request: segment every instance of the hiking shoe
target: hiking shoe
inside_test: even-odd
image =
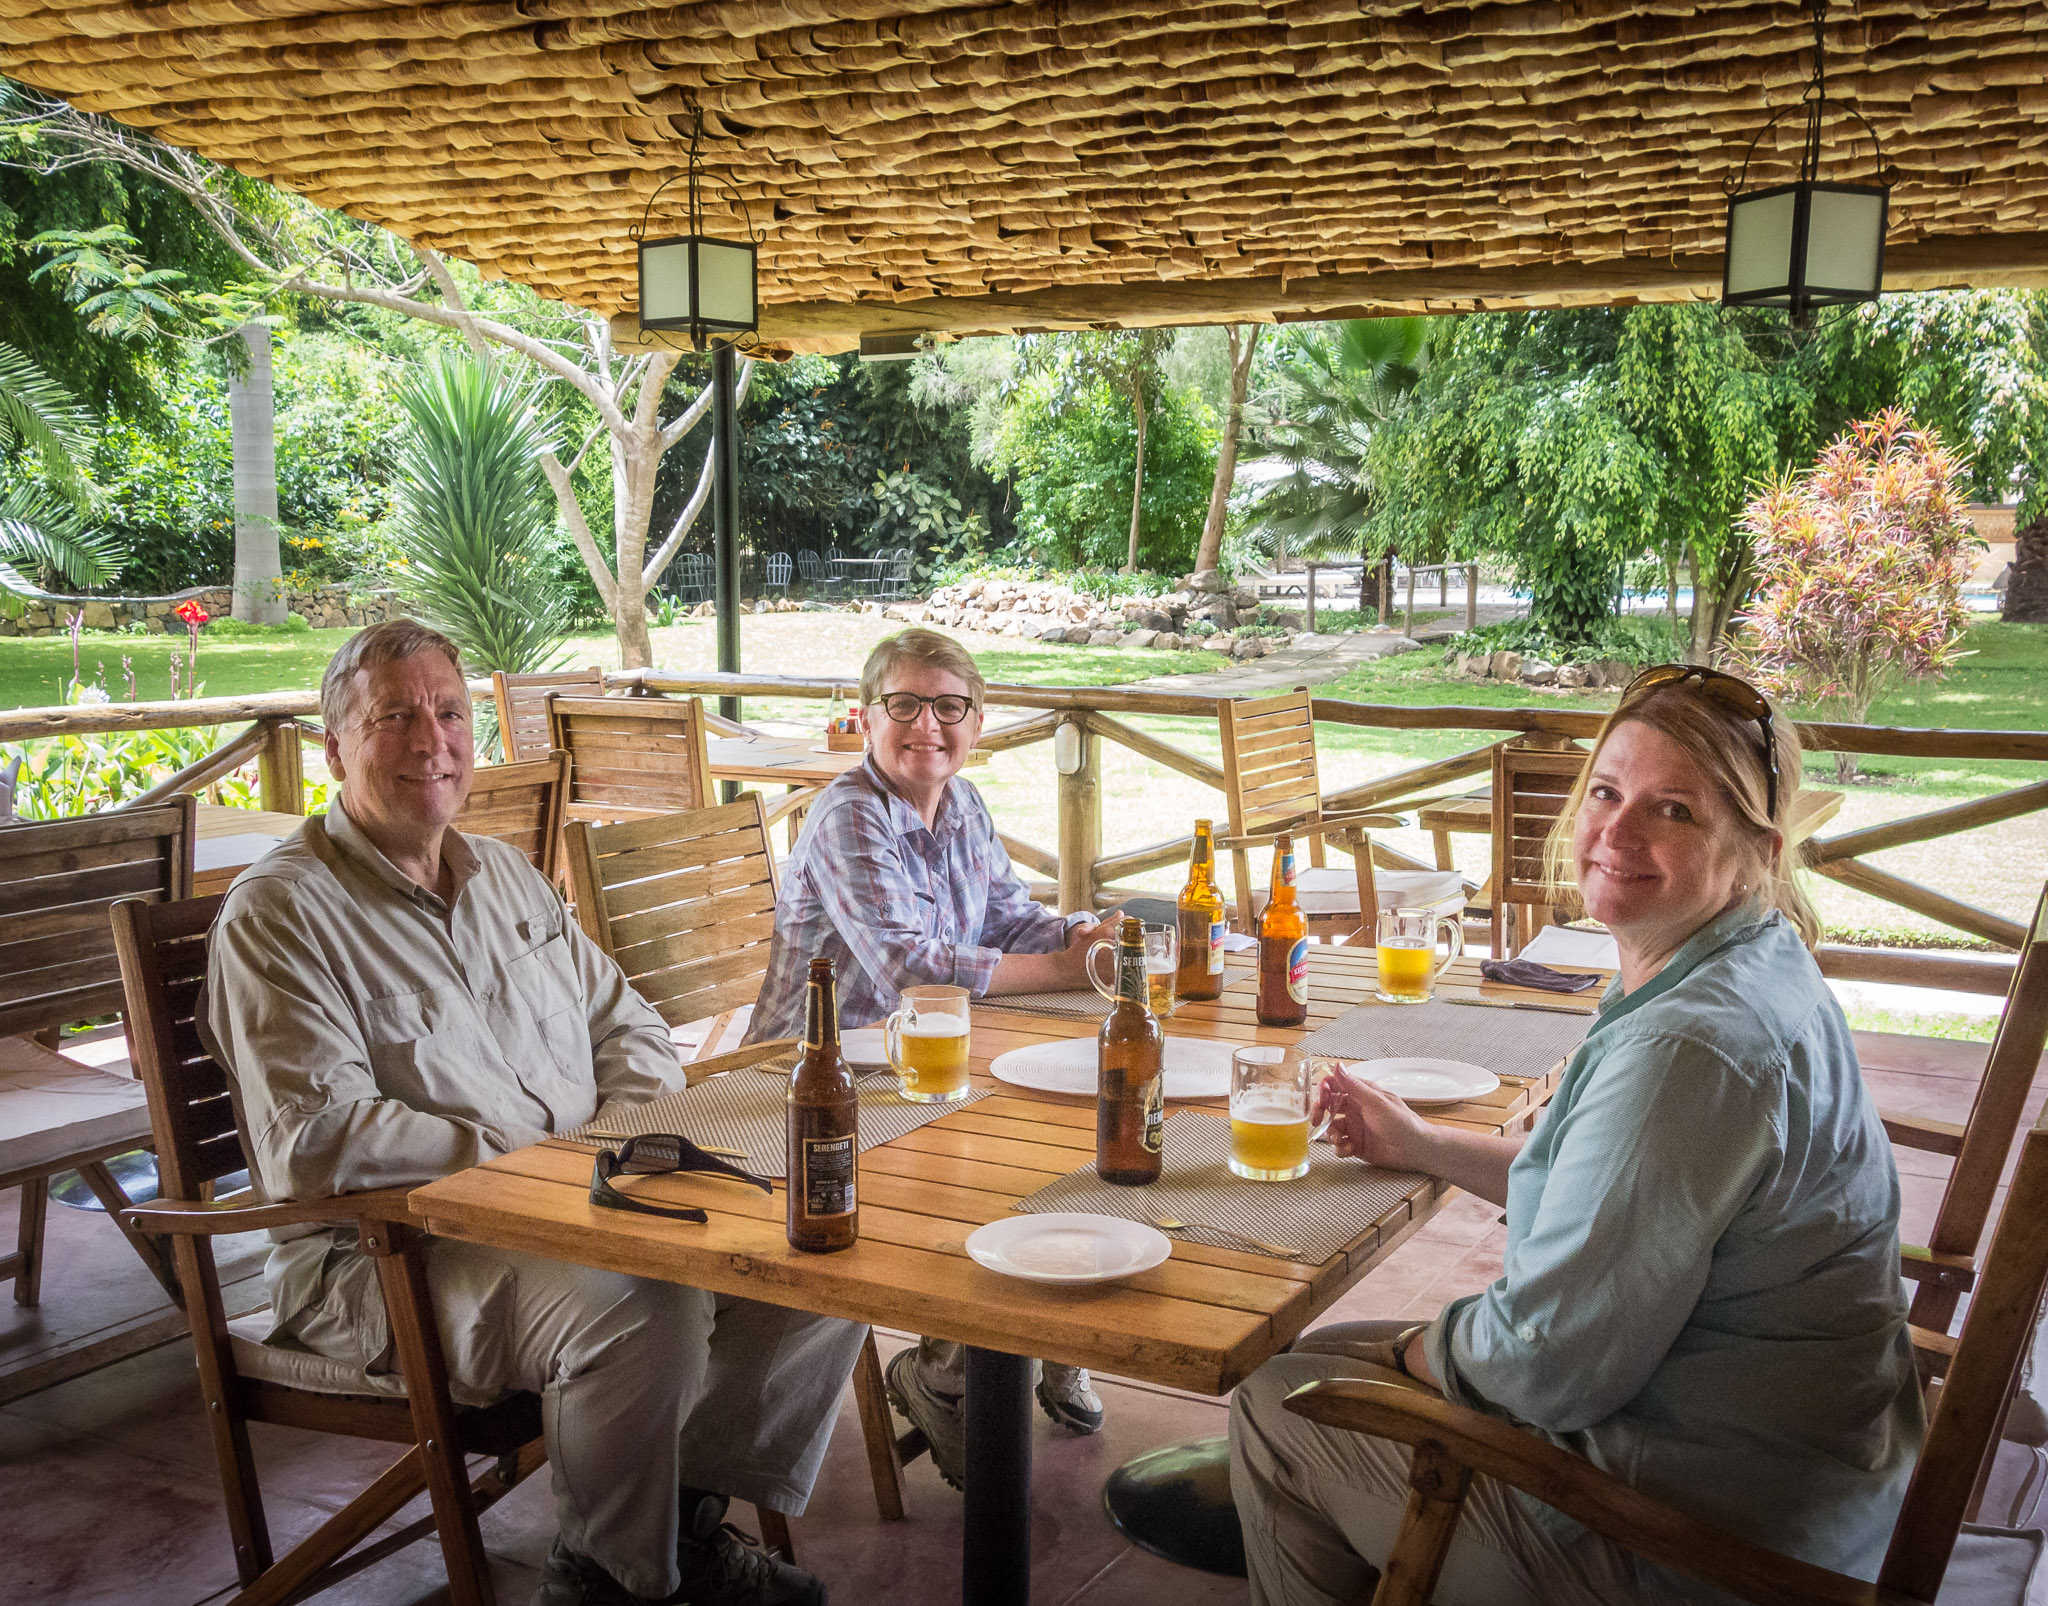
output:
[[[1079,1436],[1090,1436],[1100,1431],[1104,1418],[1103,1403],[1091,1388],[1087,1370],[1049,1362],[1042,1363],[1035,1392],[1040,1406],[1053,1422]]]
[[[633,1594],[618,1583],[594,1560],[568,1549],[558,1535],[543,1565],[540,1583],[531,1601],[531,1606],[648,1606],[646,1598]]]
[[[964,1415],[962,1398],[933,1391],[926,1383],[918,1366],[919,1352],[914,1345],[893,1356],[885,1371],[885,1391],[896,1410],[925,1436],[933,1463],[945,1483],[957,1490],[964,1490]]]
[[[825,1606],[828,1591],[816,1577],[763,1551],[753,1539],[723,1521],[729,1502],[728,1496],[687,1488],[681,1490],[677,1553],[682,1585],[668,1600],[679,1606]]]

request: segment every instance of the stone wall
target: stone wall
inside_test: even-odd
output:
[[[211,618],[226,618],[232,611],[231,587],[194,588],[168,597],[59,597],[41,593],[24,596],[0,589],[0,636],[46,636],[64,634],[74,613],[82,610],[87,631],[113,631],[141,622],[149,634],[180,633],[185,627],[174,616],[175,609],[187,600],[196,600]],[[306,618],[314,628],[360,627],[400,616],[404,610],[390,591],[360,592],[338,585],[287,593],[289,612]]]

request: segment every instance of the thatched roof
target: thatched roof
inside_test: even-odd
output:
[[[681,167],[693,103],[704,109],[709,159],[737,181],[763,227],[763,334],[800,348],[843,349],[863,330],[1136,323],[1717,294],[1723,184],[1768,113],[1798,97],[1810,67],[1805,7],[1710,0],[1593,0],[1455,7],[1370,0],[1041,0],[967,8],[897,0],[724,0],[644,9],[615,0],[151,0],[107,5],[0,0],[0,71],[577,304],[629,314],[636,298],[631,228],[655,186]],[[2048,26],[2042,0],[1865,0],[1830,26],[1830,84],[1872,118],[1896,167],[1889,283],[2048,283]],[[1863,177],[1872,162],[1842,131],[1829,170]]]

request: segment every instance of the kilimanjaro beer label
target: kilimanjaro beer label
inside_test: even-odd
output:
[[[1295,942],[1289,956],[1287,976],[1288,995],[1297,1003],[1306,1005],[1307,999],[1307,941],[1305,937]]]

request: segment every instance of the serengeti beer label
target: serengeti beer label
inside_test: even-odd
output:
[[[1306,1005],[1307,999],[1307,941],[1305,937],[1296,941],[1290,953],[1288,965],[1288,994],[1297,1003]]]
[[[841,1137],[825,1139],[806,1139],[804,1143],[802,1184],[807,1214],[814,1218],[844,1216],[854,1211],[856,1199],[856,1139],[852,1133]]]
[[[1157,1154],[1163,1151],[1163,1074],[1150,1079],[1145,1092],[1144,1124],[1142,1142],[1148,1152]]]

